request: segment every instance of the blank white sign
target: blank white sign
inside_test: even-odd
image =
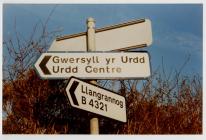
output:
[[[98,29],[96,29],[95,40],[96,51],[105,51],[120,50],[124,50],[141,47],[145,47],[151,45],[152,43],[152,32],[151,21],[148,19],[144,19],[142,20],[138,20],[111,26]],[[54,41],[48,51],[50,52],[75,51],[87,51],[87,39],[86,32],[82,32],[84,33],[75,34],[63,37],[60,38]]]

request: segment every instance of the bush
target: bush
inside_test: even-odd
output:
[[[99,117],[100,125],[100,133],[105,134],[202,134],[202,89],[200,77],[195,76],[191,79],[187,77],[179,78],[177,84],[177,79],[169,81],[161,79],[159,75],[141,83],[143,84],[141,90],[137,90],[137,81],[123,81],[123,83],[133,83],[130,89],[127,84],[122,85],[119,94],[126,95],[127,113],[128,120],[126,124],[102,117]],[[41,133],[52,134],[57,133],[62,134],[66,134],[70,133],[75,134],[89,134],[89,119],[94,115],[81,110],[71,108],[67,97],[65,91],[67,81],[61,80],[41,80],[35,71],[31,69],[26,73],[24,78],[19,78],[12,82],[4,82],[3,89],[3,109],[8,115],[4,121],[3,119],[3,134],[37,134]]]

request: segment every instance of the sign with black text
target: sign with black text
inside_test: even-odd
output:
[[[72,77],[69,82],[66,88],[66,91],[70,102],[73,107],[87,111],[101,115],[107,117],[123,122],[126,122],[126,106],[125,97],[104,89],[92,84],[87,83],[76,78]]]
[[[80,52],[75,52],[77,53],[71,52],[73,53],[43,53],[40,57],[35,64],[37,70],[41,77],[46,78],[62,79],[67,78],[73,76],[86,79],[111,79],[118,78],[122,79],[141,78],[145,78],[149,77],[151,73],[150,66],[150,61],[149,54],[146,52],[106,52],[86,52],[88,53]]]

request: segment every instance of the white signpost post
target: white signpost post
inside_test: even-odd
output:
[[[95,46],[96,50],[94,51],[112,51],[117,50],[121,51],[135,48],[145,47],[148,46],[152,44],[152,32],[151,21],[148,19],[143,19],[139,20],[136,20],[128,22],[110,26],[101,28],[99,29],[95,29]],[[51,46],[48,51],[51,52],[73,51],[87,51],[87,32],[84,32],[80,33],[66,36],[60,37],[53,41],[52,45]]]
[[[50,53],[43,53],[34,65],[39,74],[42,78],[61,79],[70,78],[66,91],[70,102],[72,106],[81,109],[114,119],[122,122],[126,122],[126,103],[124,97],[102,88],[98,87],[96,81],[90,81],[91,85],[72,76],[85,79],[114,79],[118,78],[123,79],[146,78],[151,75],[150,60],[149,54],[146,52],[118,52],[132,49],[139,48],[148,46],[152,44],[152,29],[150,20],[146,19],[137,20],[119,24],[97,29],[95,29],[95,22],[93,18],[89,18],[87,22],[87,32],[80,33],[61,37],[58,37],[52,44],[48,51]],[[99,132],[98,118],[95,117],[90,120],[90,130],[91,134],[98,134]],[[106,51],[119,51],[117,52],[104,52]]]
[[[145,78],[149,77],[151,73],[150,66],[150,60],[148,52],[124,52],[120,53],[116,52],[109,52],[105,53],[95,52],[90,52],[86,53],[80,52],[76,53],[72,53],[43,53],[38,60],[35,65],[38,72],[41,77],[46,78],[64,79],[73,76],[85,79],[114,79],[118,78],[122,79],[141,78]]]
[[[72,77],[69,82],[66,88],[66,91],[70,102],[73,107],[87,111],[101,115],[107,117],[123,122],[126,122],[126,108],[125,97],[104,89],[91,84],[87,83],[76,78]]]

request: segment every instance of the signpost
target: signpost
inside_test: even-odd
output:
[[[92,84],[90,84],[76,78],[72,77],[69,82],[67,88],[66,86],[66,91],[70,102],[73,107],[77,108],[94,113],[107,117],[123,122],[126,122],[126,108],[125,97],[104,89]]]
[[[148,52],[120,52],[122,53],[114,52],[90,52],[86,53],[82,52],[74,53],[43,53],[40,57],[35,64],[36,69],[41,77],[46,78],[64,79],[73,76],[85,79],[114,79],[118,78],[122,79],[141,78],[145,78],[149,77],[151,73],[150,66],[150,58]]]
[[[87,22],[87,32],[84,32],[76,34],[60,37],[53,41],[53,42],[47,53],[42,54],[35,64],[35,67],[41,77],[49,79],[65,79],[70,78],[69,82],[66,88],[66,91],[70,102],[73,107],[111,118],[122,122],[126,122],[126,106],[125,97],[104,89],[97,86],[97,82],[93,80],[88,83],[74,77],[86,79],[123,79],[146,78],[151,75],[150,60],[149,54],[146,52],[121,52],[126,50],[144,47],[148,46],[152,44],[152,29],[150,20],[146,19],[137,20],[110,26],[98,29],[95,30],[95,22],[93,18],[89,18]],[[90,130],[91,134],[99,134],[99,127],[98,118],[96,116],[90,120]],[[112,51],[114,52],[107,52]]]
[[[87,51],[89,52],[96,51],[95,40],[95,20],[92,18],[88,18],[87,21]],[[99,134],[99,121],[97,117],[94,117],[90,119],[90,133],[93,134]],[[91,80],[90,83],[93,83],[91,84],[97,85],[97,81],[93,80]]]
[[[110,51],[117,50],[121,51],[136,48],[144,47],[148,46],[152,44],[152,36],[151,21],[148,19],[140,19],[142,20],[137,20],[131,21],[124,23],[119,24],[101,28],[95,30],[95,38],[96,46],[95,44],[96,50],[94,51]],[[87,51],[87,32],[84,32],[80,33],[66,36],[60,37],[53,41],[52,45],[51,46],[48,51],[51,52],[73,51]]]

